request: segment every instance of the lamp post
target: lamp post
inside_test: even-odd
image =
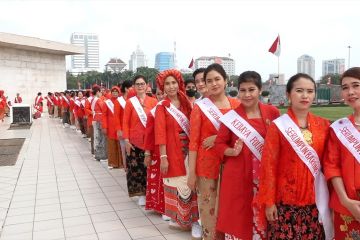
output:
[[[350,56],[351,46],[350,45],[346,48],[348,48],[348,70],[350,67]]]

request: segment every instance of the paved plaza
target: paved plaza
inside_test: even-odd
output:
[[[151,211],[146,211],[137,205],[137,198],[130,199],[127,194],[125,171],[117,169],[108,170],[106,162],[102,163],[95,161],[90,152],[89,142],[74,131],[68,128],[64,129],[58,119],[49,119],[46,115],[42,118],[35,120],[31,128],[27,130],[8,130],[10,118],[5,118],[6,122],[0,124],[0,139],[19,138],[26,138],[15,166],[0,166],[0,222],[2,226],[0,240],[41,240],[63,239],[72,240],[112,239],[117,240],[139,239],[148,240],[180,240],[191,239],[190,233],[173,230],[169,229],[167,222],[162,221],[161,216]]]

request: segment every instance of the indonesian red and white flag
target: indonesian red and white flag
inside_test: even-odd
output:
[[[192,59],[188,67],[188,68],[192,69],[194,65],[194,59],[192,57]]]
[[[280,55],[281,50],[280,41],[280,37],[279,34],[269,49],[269,53],[270,52],[279,57]]]

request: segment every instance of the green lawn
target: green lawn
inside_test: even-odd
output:
[[[327,106],[325,107],[312,107],[311,110],[313,113],[317,115],[328,119],[332,121],[336,120],[343,117],[347,116],[353,112],[351,108],[347,106]],[[280,109],[281,113],[285,113],[287,111],[286,107],[285,109]]]

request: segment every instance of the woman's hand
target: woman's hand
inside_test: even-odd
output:
[[[187,184],[189,188],[193,191],[195,191],[196,187],[196,174],[194,173],[189,173],[188,179],[187,180]]]
[[[151,155],[149,151],[145,151],[144,156],[144,165],[147,167],[149,167],[151,163]]]
[[[359,222],[360,222],[360,201],[349,199],[344,203],[344,205],[351,213],[354,218]]]
[[[166,175],[168,171],[169,164],[167,158],[168,157],[161,157],[160,168],[162,174]]]
[[[214,146],[215,138],[216,140],[216,135],[211,135],[213,136],[210,136],[205,139],[204,140],[202,144],[202,147],[205,149],[209,149],[213,147]]]
[[[238,139],[235,143],[233,148],[233,152],[234,156],[238,156],[240,153],[243,147],[243,141],[240,139]]]
[[[275,204],[269,207],[266,207],[265,211],[267,220],[271,222],[277,220],[278,218],[278,213],[276,205]]]
[[[129,157],[130,156],[131,150],[131,149],[134,150],[135,149],[131,143],[127,140],[128,141],[125,141],[126,143],[125,147],[126,149],[126,153]]]

